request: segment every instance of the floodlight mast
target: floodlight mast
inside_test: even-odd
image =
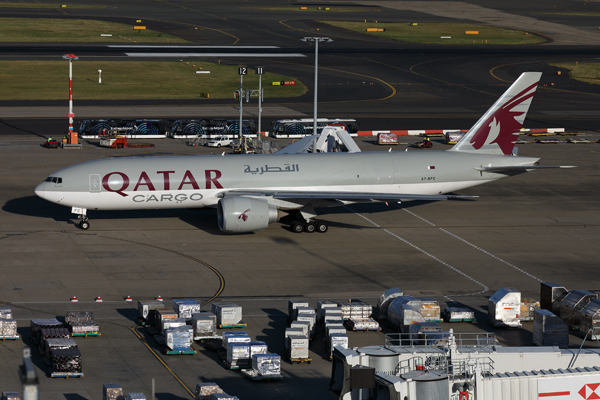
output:
[[[72,88],[72,60],[78,60],[79,58],[73,54],[65,54],[62,59],[69,60],[69,115],[68,113],[69,119],[69,127],[68,140],[68,144],[78,144],[77,136],[74,132],[73,127],[73,121],[74,115],[73,111]]]
[[[313,125],[313,135],[317,135],[317,107],[318,89],[317,91],[318,83],[318,46],[319,42],[324,42],[329,43],[334,41],[328,37],[305,37],[300,41],[309,42],[315,42],[315,71],[314,76],[315,74],[314,83],[314,101],[313,112],[314,116]]]

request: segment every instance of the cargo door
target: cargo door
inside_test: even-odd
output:
[[[101,191],[100,176],[99,174],[90,174],[89,177],[89,191],[92,193],[98,193]]]

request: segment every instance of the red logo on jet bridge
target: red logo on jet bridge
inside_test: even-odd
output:
[[[238,216],[238,219],[242,219],[244,222],[247,221],[248,218],[247,213],[252,209],[248,209],[246,210]]]
[[[496,143],[505,155],[511,154],[514,147],[514,142],[517,140],[522,124],[515,119],[524,113],[521,111],[513,111],[513,109],[527,100],[533,97],[534,93],[532,90],[538,85],[538,81],[522,91],[505,104],[498,109],[485,121],[472,138],[470,143],[478,150],[485,145]]]
[[[596,399],[600,399],[600,396],[596,391],[600,385],[600,383],[596,383],[592,384],[588,384],[584,385],[580,391],[578,392],[582,397],[584,399],[588,400]]]

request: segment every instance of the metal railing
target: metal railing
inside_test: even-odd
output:
[[[417,356],[410,359],[401,361],[397,366],[394,372],[395,375],[399,376],[408,372],[417,370],[430,371],[439,371],[447,374],[450,380],[461,379],[468,379],[474,376],[475,372],[478,371],[485,376],[489,376],[493,374],[494,368],[494,361],[489,357],[479,357],[454,360],[443,354],[438,355],[422,356]]]
[[[400,333],[390,333],[385,335],[385,345],[393,347],[409,347],[432,348],[447,348],[453,339],[456,343],[456,347],[486,347],[498,345],[499,343],[496,337],[495,333],[461,333],[439,332],[432,332],[430,333],[421,333],[417,334],[413,333],[408,334]]]

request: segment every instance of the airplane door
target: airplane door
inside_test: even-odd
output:
[[[100,192],[101,190],[100,179],[100,175],[98,174],[90,174],[89,177],[90,182],[89,183],[89,191],[93,193],[96,192]]]

